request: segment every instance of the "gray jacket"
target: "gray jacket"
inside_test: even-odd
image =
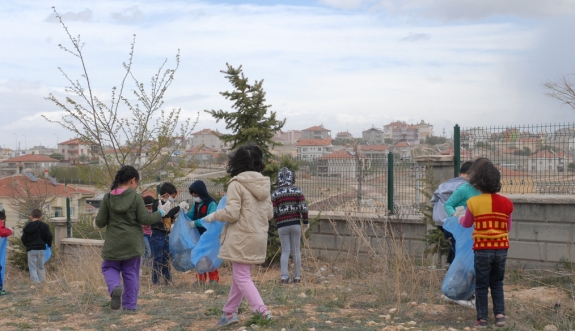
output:
[[[460,177],[455,177],[439,185],[438,189],[435,191],[431,200],[431,204],[433,205],[433,212],[432,217],[437,226],[442,226],[446,217],[448,217],[444,209],[444,204],[458,187],[463,184],[467,182],[467,179]]]

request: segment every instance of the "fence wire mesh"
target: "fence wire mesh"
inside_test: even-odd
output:
[[[565,123],[563,124],[544,124],[497,127],[484,127],[462,128],[460,136],[461,146],[461,161],[472,160],[478,157],[487,157],[500,169],[502,176],[502,193],[533,194],[573,194],[575,190],[575,165],[573,161],[575,146],[575,123]]]

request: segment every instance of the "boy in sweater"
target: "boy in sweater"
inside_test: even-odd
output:
[[[302,232],[302,227],[300,222],[303,222],[306,232],[309,228],[308,217],[308,208],[303,193],[299,187],[294,186],[295,180],[295,174],[285,167],[279,171],[276,183],[279,187],[272,193],[271,198],[273,206],[273,214],[278,229],[282,250],[280,262],[281,268],[281,283],[285,284],[289,283],[288,265],[290,253],[291,252],[294,263],[294,274],[293,283],[299,283],[301,278],[301,258],[300,247]]]
[[[5,238],[13,234],[13,232],[11,228],[5,226],[6,215],[4,210],[0,210],[0,237]],[[1,254],[0,259],[0,296],[3,296],[7,294],[3,288],[3,282],[5,270],[3,270],[3,265],[5,265],[6,257],[6,251],[4,248],[0,253]],[[0,245],[1,246],[5,247],[6,246]],[[2,239],[5,240],[7,239]]]
[[[22,242],[26,248],[28,256],[28,265],[31,278],[33,282],[41,283],[45,281],[44,256],[47,244],[50,248],[51,246],[53,237],[48,225],[41,221],[42,213],[40,209],[34,209],[31,213],[30,220],[23,229],[23,233],[21,237]]]

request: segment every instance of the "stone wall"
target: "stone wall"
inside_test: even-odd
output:
[[[575,250],[573,246],[575,237],[575,197],[560,195],[523,195],[513,194],[508,196],[514,203],[513,224],[509,235],[510,241],[509,259],[520,265],[555,263],[563,260],[575,261]],[[364,214],[360,217],[350,214],[327,212],[310,212],[310,219],[320,214],[319,224],[312,230],[309,244],[313,255],[327,260],[338,258],[367,258],[370,254],[370,248],[375,251],[389,245],[391,229],[396,238],[402,238],[407,252],[411,254],[421,256],[426,247],[423,237],[429,228],[419,217],[390,218],[386,220],[373,214]],[[363,236],[352,235],[353,227],[349,225],[348,219],[361,219],[365,225],[361,231]],[[369,238],[369,244],[364,240],[358,240],[358,237]]]

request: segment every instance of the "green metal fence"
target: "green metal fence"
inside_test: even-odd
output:
[[[455,157],[454,165],[459,169],[457,162],[474,159],[478,157],[487,157],[500,169],[502,176],[502,193],[515,194],[571,194],[575,192],[575,166],[574,162],[575,144],[575,123],[556,124],[516,125],[513,126],[461,128],[460,133],[457,125],[454,130],[454,151],[460,151],[460,157]]]
[[[390,212],[405,215],[419,215],[420,204],[427,202],[420,192],[423,187],[422,181],[424,169],[411,161],[397,158],[391,162],[387,155],[369,158],[364,156],[357,157],[350,151],[343,154],[304,159],[294,158],[299,164],[299,169],[296,173],[296,186],[300,187],[304,193],[310,210],[357,211],[386,215]],[[177,201],[192,201],[188,191],[189,184],[198,179],[192,178],[176,184],[181,193]],[[211,195],[219,195],[223,194],[223,186],[214,184],[209,178],[201,178],[206,184]]]

